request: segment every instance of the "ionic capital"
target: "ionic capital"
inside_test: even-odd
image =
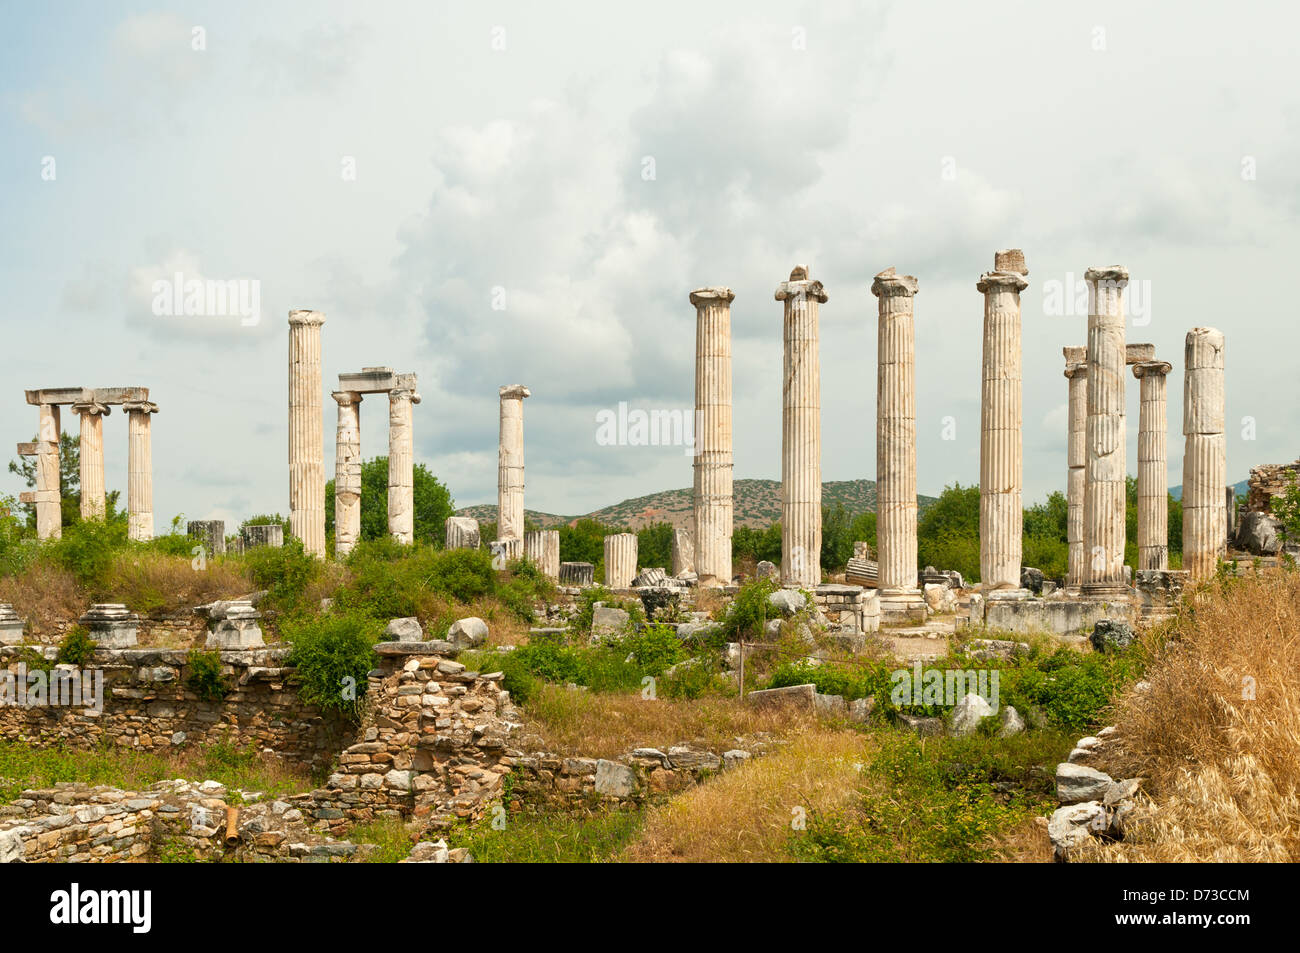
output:
[[[524,385],[507,385],[499,387],[499,396],[501,400],[514,399],[523,399],[531,396],[530,389]]]
[[[718,303],[729,303],[734,300],[735,294],[730,288],[722,286],[712,286],[695,289],[690,294],[690,302],[698,308]]]
[[[1135,378],[1141,379],[1149,376],[1154,377],[1162,377],[1166,375],[1171,371],[1172,367],[1170,363],[1158,361],[1146,361],[1136,363],[1132,365]]]
[[[341,406],[350,406],[359,405],[362,401],[363,397],[361,393],[353,391],[336,391],[331,394],[332,398]]]
[[[775,293],[775,300],[782,301],[792,298],[810,298],[822,303],[828,302],[828,297],[821,282],[809,279],[808,269],[806,265],[796,265],[791,271],[789,280],[780,283]]]
[[[298,309],[289,312],[288,319],[290,326],[319,326],[325,324],[325,317],[323,313],[314,310],[306,309]]]
[[[71,406],[72,411],[80,415],[103,416],[111,415],[111,408],[107,405],[94,400],[74,402]]]
[[[145,415],[157,413],[159,409],[156,403],[145,400],[133,400],[123,402],[122,406],[125,413],[130,414],[145,414]]]
[[[899,295],[913,296],[919,292],[919,284],[916,278],[912,276],[898,276],[894,267],[889,267],[875,276],[871,289],[874,296],[881,297],[887,297]]]
[[[1129,279],[1129,273],[1126,267],[1117,265],[1113,266],[1095,267],[1087,269],[1084,275],[1084,281],[1090,283],[1103,282],[1109,284],[1126,285]]]
[[[983,273],[977,283],[977,290],[982,293],[986,293],[990,291],[1007,290],[1014,291],[1018,293],[1028,287],[1028,282],[1020,273],[996,271]]]
[[[1064,376],[1068,379],[1073,380],[1079,378],[1086,378],[1088,366],[1086,362],[1068,363],[1065,369]]]

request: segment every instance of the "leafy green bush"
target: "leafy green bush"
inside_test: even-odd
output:
[[[77,625],[72,627],[60,642],[54,664],[70,664],[81,668],[86,666],[93,658],[97,643],[90,638],[88,630],[84,626]]]
[[[127,527],[125,521],[103,521],[93,520],[74,524],[63,528],[62,538],[46,543],[47,551],[55,563],[73,575],[82,586],[90,586],[107,576],[113,564],[115,553],[127,546]]]
[[[222,675],[222,664],[218,650],[207,651],[191,650],[186,658],[188,671],[185,678],[185,685],[203,700],[210,701],[219,701],[227,695],[231,689]]]
[[[317,577],[320,571],[320,564],[316,558],[305,552],[301,540],[287,536],[282,547],[263,546],[248,550],[242,557],[250,577],[256,586],[267,591],[266,604],[284,613],[298,608],[308,587]]]
[[[382,634],[383,624],[360,613],[333,613],[321,617],[286,620],[282,627],[282,637],[293,644],[287,663],[295,667],[301,698],[325,711],[334,711],[355,719],[359,714],[359,703],[367,688],[367,674],[375,665],[374,646]]]
[[[667,669],[688,657],[688,652],[677,637],[675,626],[663,624],[648,624],[640,630],[619,641],[617,647],[626,651],[628,655],[644,674],[659,676]]]
[[[763,638],[765,620],[778,613],[770,607],[766,599],[780,587],[773,579],[757,579],[742,585],[720,621],[719,626],[727,641],[739,641],[741,636],[751,641]]]

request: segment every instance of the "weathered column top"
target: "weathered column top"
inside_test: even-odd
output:
[[[289,311],[288,320],[290,326],[302,326],[306,325],[315,326],[319,326],[325,324],[325,316],[320,312],[309,309],[297,309]]]
[[[530,390],[526,385],[504,385],[499,388],[499,396],[501,400],[510,399],[523,399],[531,396]]]
[[[394,386],[389,392],[390,400],[394,398],[401,399],[408,399],[413,404],[419,404],[422,400],[421,396],[416,389],[417,385],[417,376],[414,372],[406,374],[398,374],[394,376]]]
[[[1170,363],[1152,360],[1148,361],[1135,362],[1133,365],[1133,372],[1135,377],[1139,379],[1149,376],[1165,376],[1173,369]]]
[[[332,397],[339,405],[344,406],[358,404],[362,401],[363,397],[361,393],[354,391],[343,390],[330,393]]]
[[[1155,361],[1155,351],[1154,344],[1146,343],[1130,343],[1126,345],[1126,365],[1134,365],[1140,363]]]
[[[1062,349],[1066,364],[1064,376],[1070,379],[1086,375],[1087,367],[1086,354],[1087,350],[1085,346],[1066,346]]]
[[[1126,283],[1129,279],[1129,273],[1126,267],[1118,265],[1110,266],[1090,267],[1085,271],[1084,280],[1091,283],[1099,281],[1117,283]]]
[[[1225,344],[1225,336],[1217,328],[1197,327],[1188,331],[1185,340],[1185,370],[1205,368],[1222,369],[1224,365],[1223,358],[1223,351]]]
[[[92,400],[87,400],[77,402],[72,404],[71,408],[75,413],[83,415],[101,415],[106,416],[111,414],[111,408],[106,404]]]
[[[880,297],[885,297],[899,295],[913,296],[919,292],[919,282],[914,276],[898,276],[895,268],[891,266],[876,275],[871,288],[873,295]]]
[[[982,274],[977,283],[977,290],[984,293],[992,289],[1011,289],[1019,292],[1029,285],[1024,276],[1029,274],[1021,249],[1004,249],[995,252],[994,270]]]
[[[157,403],[146,400],[132,400],[123,403],[123,410],[128,414],[152,414],[160,412]]]
[[[729,302],[734,301],[735,294],[730,288],[723,286],[710,286],[696,289],[690,292],[690,302],[698,308],[720,301]]]
[[[775,293],[775,300],[782,301],[791,298],[805,297],[814,299],[821,303],[828,301],[828,297],[821,282],[809,278],[808,266],[804,265],[796,265],[791,271],[789,280],[781,282],[778,286]]]

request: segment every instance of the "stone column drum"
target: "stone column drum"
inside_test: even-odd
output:
[[[813,587],[821,583],[820,375],[818,345],[818,305],[829,300],[821,282],[809,278],[807,266],[797,265],[775,291],[775,299],[783,303],[782,527],[782,555],[781,578],[783,585]]]
[[[1133,372],[1140,382],[1137,494],[1137,538],[1139,570],[1168,570],[1167,403],[1167,376],[1171,369],[1169,362],[1145,361],[1133,365]]]
[[[1126,497],[1125,318],[1123,296],[1129,272],[1120,266],[1087,269],[1084,276],[1089,292],[1087,414],[1085,427],[1084,552],[1082,589],[1085,595],[1115,595],[1127,590],[1124,569],[1126,534]]]
[[[151,449],[151,415],[158,412],[157,404],[149,401],[136,400],[124,402],[123,407],[128,419],[128,484],[127,488],[128,518],[128,535],[130,539],[143,541],[152,539],[154,534]]]
[[[638,540],[636,535],[631,533],[607,535],[604,539],[605,585],[609,588],[629,588],[636,575],[638,552]]]
[[[1214,328],[1194,328],[1186,334],[1183,425],[1185,444],[1183,467],[1183,569],[1190,572],[1193,580],[1212,577],[1226,548],[1226,451],[1225,440],[1224,335]]]
[[[417,392],[415,374],[397,375],[397,384],[389,393],[388,526],[389,534],[400,543],[411,544],[414,540],[413,469],[413,445],[412,408],[422,400]]]
[[[61,478],[59,445],[61,429],[61,418],[60,407],[55,404],[40,404],[39,411],[38,444],[36,462],[36,486],[35,505],[38,539],[56,539],[61,537]]]
[[[1087,375],[1086,346],[1068,346],[1062,349],[1066,363],[1064,374],[1068,380],[1067,505],[1067,523],[1068,561],[1066,587],[1078,589],[1083,583],[1084,544],[1083,539],[1083,513],[1086,455]]]
[[[359,541],[361,522],[361,454],[359,420],[359,411],[362,395],[351,391],[338,391],[331,395],[338,405],[336,438],[335,511],[335,554],[339,559],[347,556]]]
[[[524,540],[524,555],[532,562],[550,579],[557,580],[559,576],[560,560],[560,538],[558,530],[538,530],[525,533]]]
[[[732,579],[733,489],[733,456],[730,305],[735,293],[724,287],[705,287],[691,292],[690,300],[697,310],[695,384],[694,513],[695,567],[699,586],[716,587],[729,585]]]
[[[689,530],[678,528],[674,530],[671,551],[671,567],[674,577],[695,572],[695,561],[693,535]]]
[[[106,502],[103,445],[103,418],[111,412],[107,405],[91,400],[73,403],[72,408],[80,417],[80,455],[81,515],[83,520],[103,520],[106,515]]]
[[[325,320],[324,315],[314,310],[294,310],[289,313],[289,500],[291,533],[301,540],[307,553],[323,558],[326,551],[325,534],[322,385],[321,366],[321,327]]]
[[[523,538],[525,525],[524,482],[523,399],[530,396],[530,389],[523,385],[510,385],[499,388],[500,411],[498,485],[498,539]]]
[[[445,549],[452,549],[463,548],[479,550],[481,543],[479,522],[471,517],[447,517],[445,524]]]
[[[1020,586],[1023,537],[1022,486],[1023,456],[1022,366],[1020,294],[1028,285],[1023,254],[1017,249],[996,252],[994,270],[981,276],[976,287],[984,296],[981,420],[980,506],[980,552],[982,590],[986,597],[1025,595]]]
[[[870,290],[878,299],[878,371],[876,436],[878,585],[883,610],[891,612],[925,608],[917,582],[917,539],[914,297],[920,288],[914,276],[900,276],[892,266],[876,275]]]

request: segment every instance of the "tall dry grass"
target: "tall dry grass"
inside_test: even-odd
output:
[[[1300,859],[1300,689],[1300,572],[1276,572],[1210,583],[1188,598],[1190,607],[1152,649],[1145,692],[1131,691],[1117,702],[1115,716],[1121,745],[1105,767],[1115,776],[1142,776],[1150,799],[1124,843],[1091,846],[1081,859],[1108,861],[1295,861]]]

